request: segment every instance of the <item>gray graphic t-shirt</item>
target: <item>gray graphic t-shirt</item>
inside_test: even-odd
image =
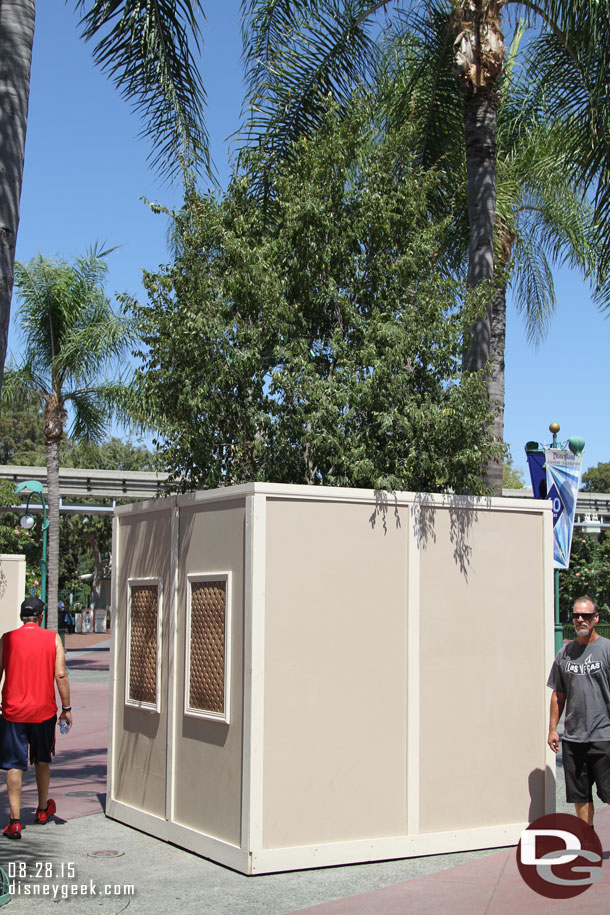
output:
[[[610,640],[601,637],[585,645],[580,645],[577,640],[568,643],[558,652],[546,685],[558,692],[564,693],[566,697],[564,736],[566,740],[581,742],[610,740]]]

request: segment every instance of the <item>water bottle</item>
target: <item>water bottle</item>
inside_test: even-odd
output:
[[[60,720],[59,724],[60,734],[64,735],[68,733],[70,728],[69,729],[69,724],[67,720],[64,718]]]

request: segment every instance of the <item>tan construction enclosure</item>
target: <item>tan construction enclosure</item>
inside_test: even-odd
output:
[[[553,614],[552,517],[550,503],[524,498],[478,498],[250,483],[117,508],[114,520],[112,674],[107,815],[246,873],[253,874],[514,844],[527,823],[555,809],[555,760],[546,743],[548,698],[545,683],[554,655]]]

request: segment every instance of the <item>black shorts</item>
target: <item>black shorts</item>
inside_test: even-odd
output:
[[[57,717],[55,715],[45,721],[33,723],[8,721],[0,716],[0,769],[19,769],[26,770],[28,766],[28,744],[29,746],[29,759],[32,764],[41,763],[50,763],[55,751],[55,728]]]
[[[593,801],[592,787],[595,783],[598,796],[605,803],[610,803],[610,741],[582,742],[569,741],[562,739],[562,756],[566,788],[566,802],[571,803],[585,803]]]

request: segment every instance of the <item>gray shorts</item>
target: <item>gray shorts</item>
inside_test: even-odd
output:
[[[562,739],[562,756],[566,788],[566,802],[571,803],[586,803],[593,801],[592,788],[595,783],[598,796],[605,803],[610,803],[610,741],[578,742]]]

